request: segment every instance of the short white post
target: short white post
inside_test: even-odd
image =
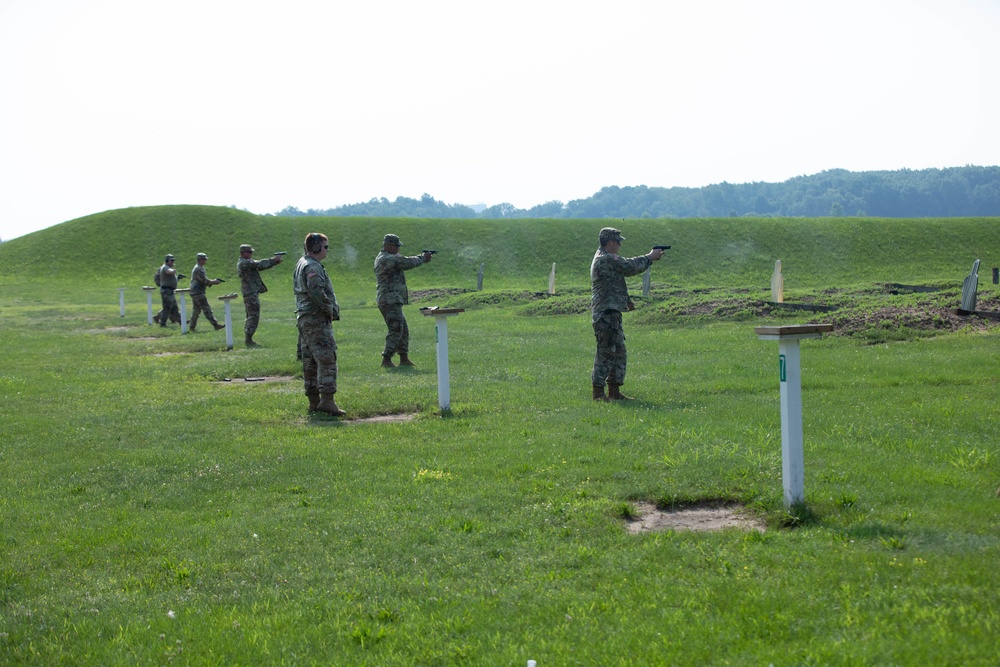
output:
[[[147,325],[153,325],[152,294],[153,292],[158,290],[158,288],[151,286],[143,286],[142,289],[146,292],[147,300]]]
[[[233,292],[232,294],[221,296],[218,299],[224,302],[225,316],[224,316],[226,335],[227,350],[232,350],[234,346],[233,331],[231,308],[231,301],[239,296]]]
[[[549,287],[548,292],[551,296],[555,294],[555,277],[556,263],[553,263],[552,266],[549,278]]]
[[[122,287],[118,288],[119,292],[120,317],[125,317],[125,290],[128,288]]]
[[[642,282],[642,293],[643,297],[649,297],[650,293],[651,285],[651,266],[646,269],[643,275]]]
[[[477,291],[482,291],[483,287],[484,268],[484,264],[481,263],[478,273],[477,280]]]
[[[776,303],[783,303],[783,286],[784,286],[780,260],[776,260],[774,270],[771,279],[771,287],[772,301]]]
[[[779,372],[782,433],[782,464],[784,495],[784,505],[788,507],[804,502],[804,466],[801,387],[800,352],[799,340],[810,338],[821,338],[823,333],[833,331],[833,325],[816,325],[765,326],[754,328],[760,340],[777,340],[779,344]]]
[[[190,288],[175,289],[175,295],[179,295],[179,309],[181,321],[180,324],[182,334],[186,334],[188,332],[185,295],[190,292]]]
[[[431,316],[435,317],[436,332],[437,375],[438,381],[439,406],[441,410],[450,410],[450,380],[448,350],[448,337],[447,318],[464,312],[464,308],[453,308],[443,309],[436,307],[430,308],[421,308],[421,313],[426,316]]]

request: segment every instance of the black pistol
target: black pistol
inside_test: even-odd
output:
[[[653,249],[663,250],[667,250],[671,248],[671,246],[669,245],[655,245],[654,244]]]
[[[275,256],[282,256],[287,254],[287,252],[283,251],[279,251],[281,252],[276,252],[272,254]]]
[[[424,249],[423,248],[422,253],[432,254],[432,255],[437,253],[438,251],[436,250]]]

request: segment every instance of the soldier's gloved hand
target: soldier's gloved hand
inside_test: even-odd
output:
[[[422,255],[424,263],[428,263],[430,262],[432,258],[432,254],[428,252],[424,252]]]
[[[631,311],[635,310],[635,305],[633,301],[629,298],[626,305],[627,311]]]

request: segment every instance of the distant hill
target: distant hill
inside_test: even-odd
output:
[[[439,250],[433,262],[408,276],[411,289],[474,289],[480,265],[485,269],[484,289],[546,290],[552,263],[557,263],[557,287],[589,289],[589,267],[604,219],[449,220],[408,218],[263,216],[224,207],[200,206],[153,206],[106,211],[56,225],[0,244],[0,291],[41,284],[62,290],[108,290],[117,299],[115,288],[148,285],[166,253],[175,254],[180,271],[189,275],[198,251],[209,254],[208,275],[227,279],[213,293],[221,294],[239,290],[235,269],[240,243],[252,243],[263,258],[277,251],[289,252],[288,261],[263,276],[275,295],[290,294],[291,273],[306,234],[317,231],[330,236],[330,257],[325,263],[345,306],[374,299],[373,262],[385,233],[399,233],[406,254],[415,254],[425,247]],[[959,286],[976,259],[982,259],[981,279],[986,281],[990,267],[1000,266],[1000,219],[990,217],[919,219],[855,218],[723,218],[707,219],[627,219],[614,222],[626,233],[625,255],[645,254],[653,244],[666,243],[674,246],[653,269],[653,281],[691,288],[702,286],[735,286],[768,289],[775,260],[781,259],[787,288],[842,286],[880,281],[908,283],[949,282]]]
[[[304,212],[291,206],[275,214],[283,216],[357,216],[486,219],[499,218],[686,218],[709,217],[876,217],[899,218],[988,216],[1000,216],[1000,166],[967,166],[941,169],[853,172],[842,170],[830,170],[809,176],[799,176],[780,183],[716,184],[698,188],[630,186],[608,186],[588,198],[568,202],[552,201],[527,209],[519,209],[506,202],[485,208],[440,202],[427,193],[419,199],[398,197],[393,201],[383,198],[327,209],[309,209]]]

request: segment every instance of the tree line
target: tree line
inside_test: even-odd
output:
[[[310,209],[303,211],[289,206],[273,215],[283,216],[356,216],[485,219],[508,218],[639,218],[764,217],[940,217],[1000,216],[1000,166],[970,166],[938,169],[854,172],[838,169],[807,176],[799,176],[780,183],[759,182],[740,184],[720,183],[697,188],[630,186],[607,186],[588,198],[568,202],[552,201],[526,209],[503,203],[480,209],[461,204],[448,204],[425,194],[419,199],[399,197],[392,201],[384,197],[328,209]]]

